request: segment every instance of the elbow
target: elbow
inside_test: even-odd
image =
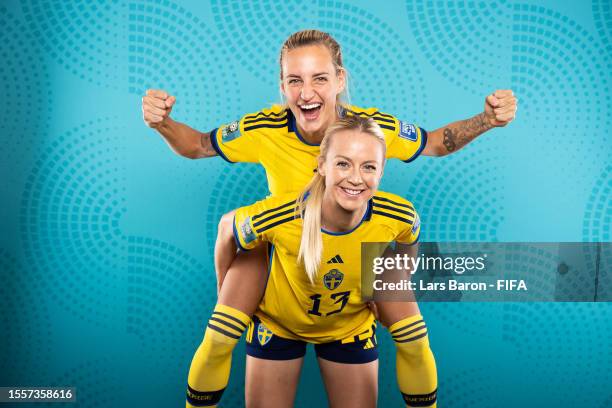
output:
[[[424,156],[437,157],[441,157],[446,156],[452,153],[454,151],[449,151],[445,145],[441,144],[428,143],[422,153]]]
[[[454,151],[450,151],[445,147],[447,146],[441,145],[443,146],[438,146],[433,150],[435,150],[435,154],[434,152],[433,156],[438,157],[442,157],[447,156],[453,152]]]
[[[204,157],[202,154],[201,149],[193,148],[194,149],[189,149],[178,151],[176,151],[177,154],[185,158],[193,160],[198,159]]]

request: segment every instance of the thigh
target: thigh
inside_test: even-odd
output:
[[[369,408],[376,407],[377,400],[378,380],[378,360],[373,361],[361,364],[347,364],[330,361],[322,358],[318,358],[319,365],[325,386],[328,395],[330,408]]]
[[[237,309],[250,316],[252,316],[259,304],[264,293],[267,281],[267,245],[261,245],[250,251],[239,252],[236,256],[229,269],[219,293],[218,303]]]
[[[416,301],[412,302],[382,301],[377,301],[375,302],[378,312],[378,316],[379,320],[385,327],[389,327],[393,324],[409,316],[420,314],[420,310]]]
[[[294,406],[294,402],[301,369],[303,362],[303,357],[291,360],[271,360],[256,358],[251,356],[247,356],[245,386],[245,402],[247,408],[289,408]]]

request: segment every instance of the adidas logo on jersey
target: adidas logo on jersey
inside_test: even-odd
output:
[[[340,255],[338,255],[340,254],[336,255],[327,262],[327,264],[333,264],[344,263]]]
[[[375,347],[375,345],[370,337],[365,344],[363,348],[364,350],[366,349],[370,349]]]

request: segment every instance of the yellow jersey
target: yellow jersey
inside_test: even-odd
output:
[[[279,105],[275,105],[268,109],[246,115],[239,120],[210,131],[212,144],[217,153],[228,162],[245,162],[260,163],[265,169],[270,192],[273,196],[300,191],[310,180],[317,165],[317,159],[321,146],[307,143],[298,132],[295,118],[290,109]],[[376,108],[365,109],[353,106],[340,106],[340,115],[355,115],[370,117],[379,124],[385,136],[387,148],[387,158],[395,158],[408,162],[414,160],[422,151],[426,144],[427,138],[426,131],[415,125],[403,122],[391,115],[379,112]]]
[[[416,243],[420,232],[419,217],[412,204],[403,198],[389,193],[377,192],[368,203],[368,208],[360,224],[350,231],[336,234],[322,229],[323,247],[322,262],[314,284],[309,281],[303,266],[297,262],[302,232],[302,220],[296,211],[296,193],[270,197],[252,205],[240,208],[236,212],[234,222],[234,235],[240,250],[248,250],[265,242],[269,243],[269,276],[264,296],[256,314],[265,326],[281,337],[313,343],[324,343],[358,337],[363,339],[371,334],[374,316],[361,297],[361,242],[398,242],[408,244]]]

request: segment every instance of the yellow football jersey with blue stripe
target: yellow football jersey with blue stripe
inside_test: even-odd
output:
[[[259,163],[265,168],[270,194],[275,195],[300,191],[310,179],[317,165],[316,159],[320,151],[319,145],[308,144],[298,132],[294,116],[288,108],[279,105],[275,105],[268,109],[247,115],[237,121],[220,127],[211,132],[212,145],[220,156],[230,162],[248,162]],[[365,109],[353,106],[345,106],[340,109],[341,115],[357,115],[374,119],[380,126],[385,134],[388,158],[395,158],[408,162],[414,160],[422,151],[425,146],[427,138],[426,131],[415,125],[403,122],[391,115],[379,112],[376,108]]]
[[[322,230],[323,244],[322,262],[314,284],[310,282],[302,265],[297,262],[302,231],[302,220],[296,212],[296,193],[271,197],[237,210],[234,221],[234,233],[237,244],[242,250],[248,250],[265,242],[269,242],[269,276],[264,296],[256,314],[265,326],[281,337],[318,343],[352,339],[356,336],[363,339],[372,334],[374,316],[361,298],[361,242],[399,242],[409,244],[417,242],[420,231],[419,217],[411,203],[403,198],[389,193],[377,192],[368,203],[368,208],[360,224],[351,231],[343,233],[334,233]]]

